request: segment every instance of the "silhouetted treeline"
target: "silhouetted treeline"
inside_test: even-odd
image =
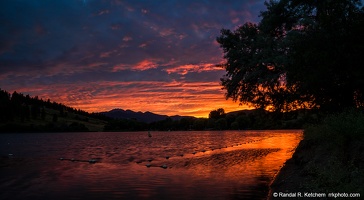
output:
[[[104,127],[104,131],[138,131],[147,130],[148,128],[148,124],[144,122],[140,122],[136,120],[132,119],[111,119],[113,120],[109,120],[107,124]]]
[[[19,93],[15,91],[11,94],[9,92],[0,89],[0,107],[1,111],[0,118],[1,122],[6,121],[10,121],[19,116],[22,120],[29,119],[33,119],[44,118],[45,114],[44,109],[49,108],[54,110],[58,110],[60,116],[67,116],[68,113],[73,113],[81,115],[95,118],[103,120],[111,119],[103,115],[96,113],[89,113],[80,109],[76,109],[62,104],[63,103],[51,102],[49,98],[47,101],[38,98],[38,96],[32,97]]]
[[[269,112],[262,109],[249,110],[245,110],[228,113],[225,113],[224,109],[221,108],[211,111],[208,118],[200,118],[188,117],[177,120],[172,120],[172,118],[166,118],[165,120],[149,123],[138,122],[136,119],[122,119],[109,121],[104,130],[107,131],[143,131],[147,130],[162,131],[177,131],[200,130],[238,130],[261,129],[301,129],[306,124],[311,124],[318,123],[324,115],[317,110],[299,110],[283,113]]]
[[[88,122],[89,118],[104,120],[109,120],[109,118],[103,115],[95,113],[89,113],[82,110],[73,108],[56,102],[51,102],[50,99],[46,100],[41,99],[37,96],[31,97],[15,91],[11,94],[9,92],[0,89],[0,132],[21,132],[60,131],[88,131],[88,129],[82,122]],[[69,120],[69,123],[59,122],[59,118],[71,118],[71,112],[73,120]]]
[[[48,100],[39,99],[37,96],[33,97],[16,92],[10,93],[0,89],[0,132],[57,132],[80,131],[90,131],[89,126],[100,126],[100,128],[92,131],[145,131],[149,130],[158,131],[177,131],[200,130],[235,130],[258,129],[293,129],[302,128],[305,124],[318,122],[321,118],[322,114],[316,110],[297,110],[283,113],[273,112],[269,112],[263,109],[245,110],[227,113],[221,108],[211,111],[208,118],[185,117],[179,120],[174,120],[169,117],[160,121],[149,123],[142,122],[135,119],[112,119],[99,113],[90,113]],[[93,123],[88,122],[93,121]]]

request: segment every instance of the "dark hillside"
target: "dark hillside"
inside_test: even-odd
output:
[[[48,99],[47,101],[38,98],[38,96],[32,97],[15,92],[11,94],[4,90],[0,90],[0,132],[44,132],[67,131],[102,131],[108,118],[102,115],[93,113],[91,114],[87,112],[67,106],[56,102],[52,102]]]

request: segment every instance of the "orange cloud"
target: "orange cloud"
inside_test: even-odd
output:
[[[142,71],[153,68],[157,68],[158,65],[156,65],[158,64],[150,60],[144,60],[138,63],[134,66],[133,67],[134,70],[137,70]]]
[[[207,63],[205,64],[197,64],[199,65],[191,64],[183,65],[171,68],[166,69],[165,71],[169,74],[173,73],[177,73],[183,75],[184,75],[190,72],[199,72],[197,73],[204,72],[213,71],[224,70],[216,66],[216,64],[213,64]]]

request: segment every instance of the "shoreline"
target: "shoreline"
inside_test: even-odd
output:
[[[300,197],[314,197],[322,199],[330,198],[332,193],[339,193],[347,195],[355,194],[360,195],[350,199],[356,199],[364,195],[363,191],[360,187],[364,182],[363,174],[364,163],[361,158],[364,156],[364,144],[363,140],[350,140],[344,147],[340,146],[334,146],[329,142],[324,142],[314,139],[305,139],[301,140],[291,158],[286,161],[283,166],[275,176],[269,187],[268,200],[273,200]],[[303,196],[308,194],[318,196]]]
[[[302,143],[304,143],[304,139],[299,142],[291,158],[286,161],[274,177],[270,184],[269,185],[269,192],[267,198],[269,200],[275,199],[279,199],[279,197],[273,197],[273,193],[285,192],[287,193],[295,191],[296,193],[297,189],[297,185],[294,184],[297,177],[293,177],[293,176],[297,175],[300,170],[298,166],[295,165],[295,159],[296,155],[301,153]]]

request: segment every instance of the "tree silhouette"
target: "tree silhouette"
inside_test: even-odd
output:
[[[58,117],[57,114],[53,114],[52,120],[53,122],[57,122],[58,121]]]
[[[38,105],[32,105],[31,108],[31,114],[33,119],[37,119],[40,113],[40,109],[39,109]]]
[[[236,118],[235,122],[239,129],[246,129],[250,127],[251,123],[251,122],[250,118],[247,115],[243,114],[245,115],[241,115]]]
[[[215,125],[215,129],[218,130],[223,130],[227,129],[227,122],[225,118],[221,118],[217,120],[216,119]]]
[[[43,107],[41,110],[41,119],[44,120],[45,120],[46,116],[45,108]]]
[[[209,114],[209,118],[212,119],[219,119],[225,117],[225,112],[223,108],[219,108],[219,109],[211,111]]]
[[[235,101],[252,105],[256,107],[278,111],[286,111],[298,108],[319,108],[333,111],[348,107],[364,106],[364,82],[362,78],[364,74],[364,69],[362,65],[362,57],[364,50],[364,38],[361,36],[364,30],[364,10],[359,0],[345,0],[339,1],[323,0],[317,1],[291,0],[271,1],[265,3],[268,10],[261,12],[262,21],[258,24],[247,23],[233,31],[222,29],[221,34],[217,40],[224,52],[225,63],[221,66],[226,70],[226,74],[221,80],[223,88],[226,89],[226,98],[231,98]]]
[[[0,111],[1,109],[0,116],[0,122],[4,122],[9,120],[9,118],[12,118],[11,106],[11,102],[10,100],[11,98],[9,93],[5,91],[0,89]]]

